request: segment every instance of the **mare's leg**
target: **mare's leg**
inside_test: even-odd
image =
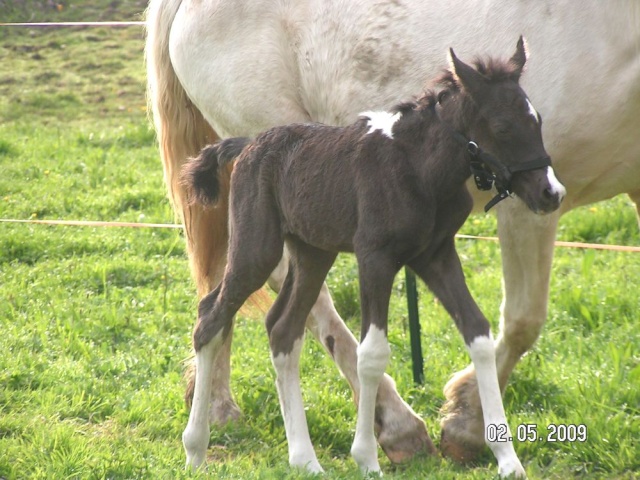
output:
[[[357,373],[360,384],[360,393],[355,435],[351,453],[363,473],[380,471],[377,455],[377,448],[374,428],[376,409],[376,401],[379,385],[383,378],[390,356],[390,350],[387,338],[387,328],[389,301],[394,277],[397,272],[396,263],[386,256],[379,253],[369,253],[365,256],[356,253],[358,258],[362,320],[361,343],[357,349]]]
[[[521,201],[510,200],[500,203],[498,211],[498,221],[503,267],[503,284],[504,296],[501,312],[500,331],[496,345],[496,356],[499,381],[503,392],[510,375],[522,355],[534,344],[546,319],[550,276],[555,234],[559,213],[542,216],[532,214]],[[474,369],[471,365],[453,376],[444,389],[447,402],[443,407],[442,433],[441,448],[445,454],[460,461],[472,460],[484,446],[484,428]]]
[[[639,226],[640,226],[640,190],[637,191],[628,193],[629,196],[636,206],[636,209]]]
[[[322,251],[296,240],[288,240],[287,244],[290,254],[289,269],[278,296],[267,316],[266,325],[269,336],[273,364],[277,374],[276,384],[279,396],[281,409],[284,421],[289,451],[289,462],[291,466],[303,468],[311,472],[322,472],[311,442],[307,425],[300,385],[299,368],[299,359],[304,337],[305,321],[317,297],[324,280],[337,254]]]
[[[407,460],[422,451],[435,456],[437,451],[426,430],[424,422],[400,396],[391,377],[385,373],[380,383],[376,400],[375,430],[380,446],[391,461],[398,463]],[[336,310],[326,284],[323,283],[316,301],[307,320],[307,328],[322,345],[335,361],[341,373],[347,380],[354,394],[356,405],[359,401],[360,387],[357,371],[357,341]],[[269,286],[276,291],[280,291],[286,275],[288,266],[288,254],[286,248],[283,259],[270,277]]]
[[[410,266],[425,282],[438,298],[454,320],[463,337],[475,369],[484,425],[494,425],[498,431],[505,431],[505,440],[512,437],[507,423],[501,396],[496,365],[496,354],[489,324],[473,299],[467,287],[453,240],[453,238],[441,246],[435,254],[421,256],[411,261]],[[511,441],[491,441],[485,436],[486,444],[490,447],[498,462],[500,476],[512,475],[525,476],[525,472],[516,454]]]
[[[263,286],[282,255],[283,242],[278,229],[278,217],[271,212],[265,202],[265,207],[246,210],[250,214],[239,216],[243,220],[236,225],[230,240],[229,259],[222,282],[219,286],[200,301],[198,309],[198,318],[193,335],[196,368],[193,392],[193,400],[188,422],[183,434],[183,442],[187,458],[187,466],[195,468],[202,464],[205,460],[209,437],[209,408],[211,396],[214,361],[223,353],[232,329],[233,317],[251,294]]]

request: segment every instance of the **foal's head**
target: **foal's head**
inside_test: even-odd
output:
[[[524,40],[520,36],[515,53],[508,62],[502,62],[492,59],[485,61],[477,60],[474,68],[461,61],[450,51],[451,70],[440,79],[445,88],[438,97],[442,117],[480,147],[490,160],[497,161],[498,167],[504,166],[508,168],[491,168],[497,175],[500,182],[524,201],[531,210],[537,213],[550,213],[558,208],[566,192],[565,188],[556,178],[543,143],[541,131],[542,119],[519,84],[527,56]]]

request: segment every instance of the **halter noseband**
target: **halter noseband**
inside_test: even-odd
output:
[[[487,212],[498,203],[512,194],[511,185],[512,175],[517,172],[533,170],[539,168],[552,166],[550,157],[545,156],[523,163],[513,166],[508,166],[499,161],[493,154],[483,151],[476,142],[470,140],[460,132],[454,130],[453,134],[456,140],[460,143],[465,145],[470,158],[470,169],[477,188],[482,191],[490,190],[494,185],[498,193],[484,206],[484,211]]]

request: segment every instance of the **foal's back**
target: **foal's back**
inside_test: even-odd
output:
[[[353,251],[353,239],[366,201],[368,212],[372,207],[367,199],[377,199],[376,204],[381,208],[394,200],[383,198],[390,185],[396,183],[391,177],[403,167],[397,160],[394,168],[389,168],[396,147],[390,139],[379,131],[369,132],[366,118],[346,127],[336,127],[319,124],[295,124],[273,128],[258,136],[244,152],[235,166],[231,195],[232,216],[242,217],[242,210],[255,209],[258,205],[272,203],[278,211],[283,236],[294,235],[310,245],[329,251]],[[249,196],[249,191],[258,193]]]

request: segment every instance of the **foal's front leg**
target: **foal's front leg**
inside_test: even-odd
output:
[[[510,375],[522,355],[530,349],[538,337],[546,319],[550,277],[556,228],[559,212],[543,216],[532,214],[521,201],[516,199],[498,204],[498,228],[502,252],[504,298],[501,310],[500,333],[496,342],[496,357],[498,377],[503,392]],[[484,434],[482,414],[474,369],[471,365],[453,376],[444,389],[447,401],[443,407],[442,434],[441,447],[444,454],[460,461],[472,460],[484,446]]]
[[[394,262],[381,254],[368,254],[365,261],[358,255],[362,317],[362,335],[361,342],[357,350],[357,372],[360,385],[360,393],[355,436],[351,453],[363,473],[380,472],[374,428],[377,392],[390,358],[390,350],[387,337],[387,328],[389,301],[394,276],[398,272]]]
[[[433,255],[419,257],[411,262],[410,266],[424,280],[453,318],[463,337],[475,369],[484,423],[484,439],[497,459],[500,476],[514,475],[525,478],[526,474],[516,454],[511,440],[512,436],[505,415],[498,378],[495,349],[489,323],[479,309],[468,290],[452,238]],[[498,432],[507,432],[504,436],[506,441],[502,442],[486,435],[495,428]]]

